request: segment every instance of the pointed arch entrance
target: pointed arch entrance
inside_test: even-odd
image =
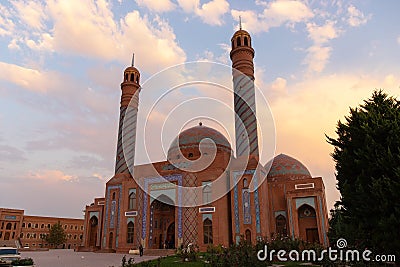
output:
[[[91,247],[95,247],[97,242],[98,223],[98,219],[96,216],[92,216],[89,223],[90,227],[89,234],[89,246]]]
[[[313,243],[319,243],[319,236],[317,220],[316,216],[316,212],[314,208],[307,204],[304,204],[298,208],[298,219],[299,235],[300,239],[305,240],[308,242]]]
[[[167,248],[176,248],[175,227],[175,208],[174,203],[167,195],[161,195],[151,202],[150,211],[151,209],[150,226],[149,247],[154,249]]]

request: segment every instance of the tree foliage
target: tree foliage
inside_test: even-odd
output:
[[[346,117],[343,123],[339,121],[336,129],[337,139],[328,137],[328,142],[334,146],[333,158],[336,164],[336,172],[337,186],[342,198],[335,204],[335,209],[331,211],[330,230],[330,236],[331,242],[340,237],[345,238],[350,245],[363,249],[367,248],[376,253],[400,253],[400,136],[400,101],[390,97],[381,90],[374,92],[371,98],[358,107],[350,110],[350,115]]]
[[[53,244],[55,248],[62,244],[66,242],[67,238],[66,239],[66,234],[59,221],[57,223],[51,226],[49,234],[46,236],[46,240],[49,244]]]

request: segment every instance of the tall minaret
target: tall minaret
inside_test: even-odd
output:
[[[232,49],[230,53],[230,57],[232,61],[233,74],[234,96],[235,122],[236,148],[236,157],[247,155],[259,157],[257,128],[256,111],[254,81],[254,67],[253,60],[255,53],[251,45],[251,38],[249,33],[241,28],[241,22],[240,24],[240,29],[236,31],[231,39]]]
[[[132,64],[125,69],[123,81],[121,84],[121,90],[122,92],[120,106],[120,115],[118,136],[116,160],[115,173],[129,173],[129,168],[132,172],[134,163],[136,136],[137,116],[138,110],[139,94],[141,89],[140,84],[140,73],[137,68],[134,67],[134,57],[132,57]]]

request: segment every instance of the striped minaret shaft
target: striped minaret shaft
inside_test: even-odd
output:
[[[124,70],[124,79],[121,85],[121,89],[122,93],[121,98],[119,126],[116,159],[115,174],[120,173],[128,173],[133,171],[135,154],[136,132],[138,107],[140,88],[140,73],[134,66],[132,58],[132,65]]]
[[[235,121],[236,149],[236,156],[251,155],[259,157],[257,127],[256,110],[254,80],[254,67],[253,60],[255,52],[251,45],[251,38],[248,32],[240,29],[233,36],[231,40],[232,45],[232,49],[230,53],[230,57],[232,61],[233,75],[234,97]]]

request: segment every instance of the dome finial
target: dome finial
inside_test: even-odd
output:
[[[132,55],[132,59],[131,66],[134,67],[134,52]]]
[[[242,30],[242,26],[241,15],[239,17],[239,29]]]

